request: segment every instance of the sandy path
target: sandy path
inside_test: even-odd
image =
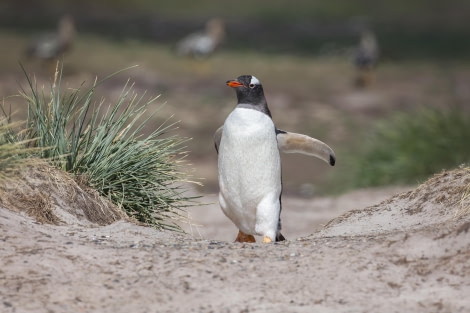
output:
[[[412,187],[388,187],[386,188],[375,188],[353,191],[346,194],[334,197],[316,197],[309,199],[285,196],[282,199],[283,208],[281,216],[283,228],[282,232],[287,239],[294,240],[298,238],[307,236],[322,228],[325,224],[333,218],[353,209],[364,208],[382,201],[397,193],[408,190]],[[221,210],[218,203],[218,199],[216,194],[204,195],[200,202],[208,204],[208,205],[194,207],[188,210],[188,217],[192,223],[179,223],[182,228],[189,234],[198,239],[208,239],[232,242],[235,238],[238,231],[231,221],[227,219]]]
[[[397,218],[389,223],[395,223],[406,213],[400,203],[407,195],[364,210],[352,211],[348,218],[338,219],[325,229],[320,229],[308,223],[323,224],[331,215],[359,205],[391,191],[357,191],[337,198],[309,200],[285,199],[291,211],[284,216],[285,230],[291,240],[277,244],[241,244],[222,241],[225,236],[231,240],[236,230],[217,216],[215,207],[205,208],[207,215],[198,215],[204,223],[212,219],[213,223],[204,227],[205,236],[214,236],[215,240],[198,239],[191,236],[157,231],[122,221],[101,227],[80,226],[75,224],[62,226],[42,225],[27,216],[0,208],[0,286],[0,312],[468,312],[470,288],[470,236],[468,232],[469,218],[452,219],[450,210],[437,222],[425,207],[420,216],[409,215],[410,219],[422,219],[422,225],[408,226],[405,230],[350,233],[347,237],[335,235],[340,229],[350,229],[359,213],[371,219],[392,211]],[[375,226],[377,230],[387,226],[387,221]],[[310,225],[300,230],[296,225]],[[304,210],[313,205],[317,210]],[[431,209],[441,209],[437,203]],[[194,211],[204,211],[202,207]]]

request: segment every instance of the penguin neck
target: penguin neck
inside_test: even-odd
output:
[[[259,111],[267,115],[271,118],[272,118],[271,114],[266,101],[262,101],[264,102],[254,105],[255,104],[242,103],[238,103],[236,107],[237,108],[253,109],[254,110]]]

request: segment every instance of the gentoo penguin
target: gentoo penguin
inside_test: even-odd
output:
[[[281,233],[281,224],[280,220],[282,187],[281,176],[281,161],[279,151],[290,153],[302,153],[319,157],[331,165],[335,165],[335,156],[333,150],[322,142],[306,135],[291,133],[277,129],[273,123],[260,81],[252,75],[243,75],[234,80],[229,80],[226,84],[236,90],[238,104],[225,120],[224,125],[217,130],[214,137],[216,150],[218,155],[219,200],[223,213],[240,229],[236,241],[241,242],[255,242],[254,234],[263,236],[263,242],[281,241],[285,239]]]

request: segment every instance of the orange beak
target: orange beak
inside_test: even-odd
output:
[[[227,85],[233,88],[239,87],[244,85],[236,80],[230,80],[226,82]]]

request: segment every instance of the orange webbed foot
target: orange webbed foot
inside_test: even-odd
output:
[[[271,238],[267,236],[266,235],[263,239],[263,243],[272,243],[273,242]]]
[[[246,234],[241,231],[240,230],[235,241],[236,242],[247,242],[252,243],[256,242],[254,236],[247,234]]]

